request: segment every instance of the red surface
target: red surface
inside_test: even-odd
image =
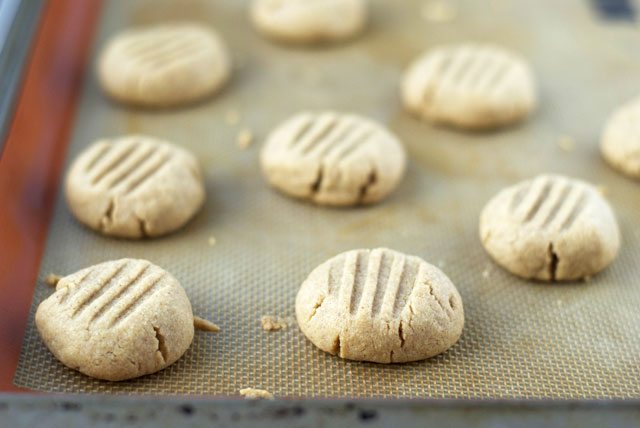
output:
[[[74,116],[76,104],[100,8],[101,0],[55,0],[46,3],[27,67],[14,116],[0,161],[0,305],[0,392],[15,392],[23,390],[12,385],[37,275],[60,177],[62,165]]]

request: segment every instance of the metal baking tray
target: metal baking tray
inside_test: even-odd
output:
[[[181,231],[157,240],[131,241],[106,238],[89,231],[73,220],[59,188],[36,283],[31,310],[14,381],[19,387],[47,392],[236,396],[242,387],[265,388],[279,397],[506,399],[637,399],[640,395],[640,292],[635,288],[640,267],[636,262],[640,248],[638,183],[619,175],[605,165],[598,153],[598,134],[610,110],[634,96],[640,86],[640,55],[637,30],[628,25],[603,23],[583,1],[567,1],[548,9],[535,2],[496,0],[489,2],[454,2],[456,15],[439,24],[424,19],[424,1],[372,1],[371,24],[363,36],[347,43],[308,49],[272,44],[254,32],[248,20],[245,0],[114,1],[103,4],[89,65],[82,72],[83,81],[62,170],[85,147],[98,138],[139,132],[170,140],[196,153],[206,171],[207,202],[201,213]],[[287,330],[269,333],[260,329],[260,316],[270,314],[292,318],[294,298],[300,284],[315,265],[346,249],[385,246],[420,256],[439,267],[456,283],[464,302],[466,325],[460,342],[444,354],[420,363],[386,365],[345,361],[315,349],[293,322]],[[186,289],[196,314],[215,321],[223,330],[217,335],[197,334],[190,350],[176,364],[157,374],[117,384],[94,380],[64,367],[46,350],[32,323],[36,305],[52,292],[42,281],[51,272],[66,274],[95,263],[122,257],[144,257],[174,273]],[[483,251],[477,232],[479,210],[499,188],[543,172],[557,172],[584,179],[603,187],[617,215],[624,238],[621,253],[612,266],[586,283],[544,284],[520,280],[497,267]],[[355,209],[326,209],[288,198],[267,187],[257,166],[261,141],[273,126],[301,109],[333,109],[363,114],[384,123],[404,141],[409,155],[408,173],[397,191],[379,205]],[[405,66],[423,50],[443,43],[470,41],[496,42],[529,58],[539,80],[540,108],[526,123],[499,131],[474,134],[431,126],[408,116],[401,107],[397,88]],[[110,102],[101,92],[94,74],[95,58],[108,37],[127,27],[177,20],[193,20],[214,26],[228,43],[236,67],[231,83],[218,96],[187,108],[164,110],[135,109]],[[237,134],[250,129],[257,141],[245,151],[236,144]],[[559,140],[575,143],[569,150]]]

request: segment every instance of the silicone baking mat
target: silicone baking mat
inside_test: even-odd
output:
[[[139,132],[171,140],[195,152],[206,170],[207,205],[186,228],[162,239],[130,241],[102,237],[74,222],[60,190],[15,381],[17,385],[44,391],[75,392],[236,395],[242,387],[264,388],[278,396],[504,398],[640,398],[640,292],[637,279],[640,275],[640,184],[615,173],[599,158],[598,135],[608,113],[640,89],[639,32],[633,25],[603,22],[583,1],[554,2],[552,9],[534,1],[459,1],[436,23],[423,1],[372,1],[372,22],[364,36],[344,44],[308,49],[280,46],[264,40],[251,29],[244,2],[236,0],[134,1],[106,1],[94,49],[95,56],[108,36],[131,26],[174,20],[195,20],[214,25],[228,42],[236,67],[230,85],[217,97],[184,109],[156,111],[128,108],[108,101],[99,90],[93,68],[87,72],[66,164],[96,138]],[[461,340],[446,353],[425,361],[396,366],[344,361],[315,349],[293,322],[286,331],[262,332],[259,318],[267,314],[293,318],[295,294],[308,273],[327,258],[347,249],[384,246],[420,256],[443,269],[458,287],[465,303],[466,323]],[[172,272],[184,284],[196,314],[220,324],[219,334],[198,333],[185,356],[165,371],[131,381],[112,383],[94,380],[64,367],[47,351],[32,322],[36,306],[53,291],[42,282],[48,273],[67,274],[94,263],[123,257],[146,258]],[[586,283],[544,284],[520,280],[494,265],[482,248],[478,236],[478,215],[483,205],[499,188],[543,172],[560,172],[603,186],[617,214],[624,238],[620,255],[610,268]],[[406,144],[410,160],[407,175],[397,191],[379,205],[353,209],[328,209],[290,199],[270,189],[261,177],[257,159],[263,138],[273,126],[299,110],[328,108],[355,112],[375,118],[390,127]],[[457,132],[419,122],[402,112],[397,85],[407,63],[424,49],[444,43],[470,40],[495,42],[522,53],[532,62],[540,83],[540,108],[526,123],[497,132],[476,134]],[[238,147],[235,136],[245,128],[254,133],[256,142],[245,150]]]

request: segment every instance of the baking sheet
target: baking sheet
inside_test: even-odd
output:
[[[232,82],[218,97],[184,109],[156,111],[127,108],[105,100],[90,69],[86,77],[66,164],[95,138],[140,132],[174,141],[196,153],[205,168],[208,198],[204,209],[185,229],[164,238],[142,242],[103,238],[75,222],[59,193],[15,381],[17,385],[42,391],[153,394],[196,394],[235,395],[244,387],[266,388],[277,396],[312,397],[570,398],[640,398],[640,292],[638,288],[640,237],[640,184],[615,174],[598,156],[598,135],[608,112],[637,93],[640,86],[640,32],[630,25],[601,23],[583,1],[554,2],[552,9],[533,1],[455,2],[456,19],[440,24],[425,22],[422,1],[374,0],[372,23],[364,37],[341,45],[309,49],[277,46],[253,33],[245,13],[246,2],[236,0],[138,1],[106,1],[94,49],[96,54],[108,36],[131,26],[186,18],[215,25],[229,44],[237,67]],[[426,361],[400,365],[347,362],[317,350],[294,325],[281,332],[263,332],[259,317],[268,314],[294,318],[294,298],[300,284],[315,266],[344,249],[385,246],[420,256],[443,269],[461,291],[467,322],[461,339],[449,352]],[[48,273],[68,274],[91,264],[123,257],[143,257],[169,270],[183,283],[196,314],[218,323],[223,331],[217,334],[198,333],[184,357],[163,372],[130,381],[115,383],[94,380],[62,366],[45,348],[32,322],[36,306],[53,291],[42,282]],[[620,256],[609,269],[586,283],[548,285],[519,280],[493,264],[482,248],[478,236],[478,214],[485,202],[500,188],[542,172],[559,172],[603,185],[617,214],[624,239]],[[267,187],[258,169],[259,144],[272,127],[298,110],[326,108],[357,112],[386,123],[406,144],[410,159],[408,173],[398,190],[380,205],[354,209],[325,209],[285,197]],[[461,133],[420,123],[403,112],[398,95],[398,81],[407,63],[426,48],[443,43],[469,40],[493,41],[525,54],[531,61],[540,80],[541,109],[523,125],[492,133]],[[240,130],[251,129],[258,141],[245,151],[235,144]],[[576,148],[565,152],[557,142],[564,136],[573,139]],[[231,126],[226,119],[237,112],[240,123]]]

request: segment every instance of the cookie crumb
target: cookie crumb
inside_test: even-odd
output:
[[[285,319],[275,316],[269,315],[265,315],[261,317],[261,326],[264,331],[276,331],[283,330],[288,328],[288,324]]]
[[[568,136],[562,136],[558,138],[557,143],[561,150],[565,151],[566,152],[570,152],[574,151],[575,147],[575,140],[572,138]]]
[[[609,192],[609,190],[607,186],[601,184],[596,186],[597,191],[603,196],[607,196]]]
[[[238,111],[234,109],[233,109],[226,111],[225,118],[225,122],[230,125],[235,125],[239,123],[240,119],[240,115]]]
[[[456,18],[457,12],[454,6],[449,1],[439,0],[429,0],[424,3],[421,10],[421,14],[424,19],[429,22],[440,23],[444,23],[453,21]]]
[[[274,399],[273,394],[268,391],[262,389],[250,388],[244,388],[239,391],[241,395],[248,399],[267,399],[271,400]]]
[[[208,245],[212,247],[215,246],[216,242],[217,242],[215,237],[214,236],[210,236],[208,239]]]
[[[213,323],[200,317],[194,316],[194,328],[198,330],[210,332],[218,332],[220,331],[220,327]]]
[[[242,149],[246,149],[252,144],[253,140],[253,134],[250,130],[246,129],[244,129],[238,133],[236,141],[237,145]]]
[[[482,276],[484,279],[488,279],[490,275],[490,267],[487,267],[483,270],[482,275]]]
[[[61,278],[62,277],[53,273],[51,273],[47,275],[44,280],[45,283],[50,286],[55,287]]]

